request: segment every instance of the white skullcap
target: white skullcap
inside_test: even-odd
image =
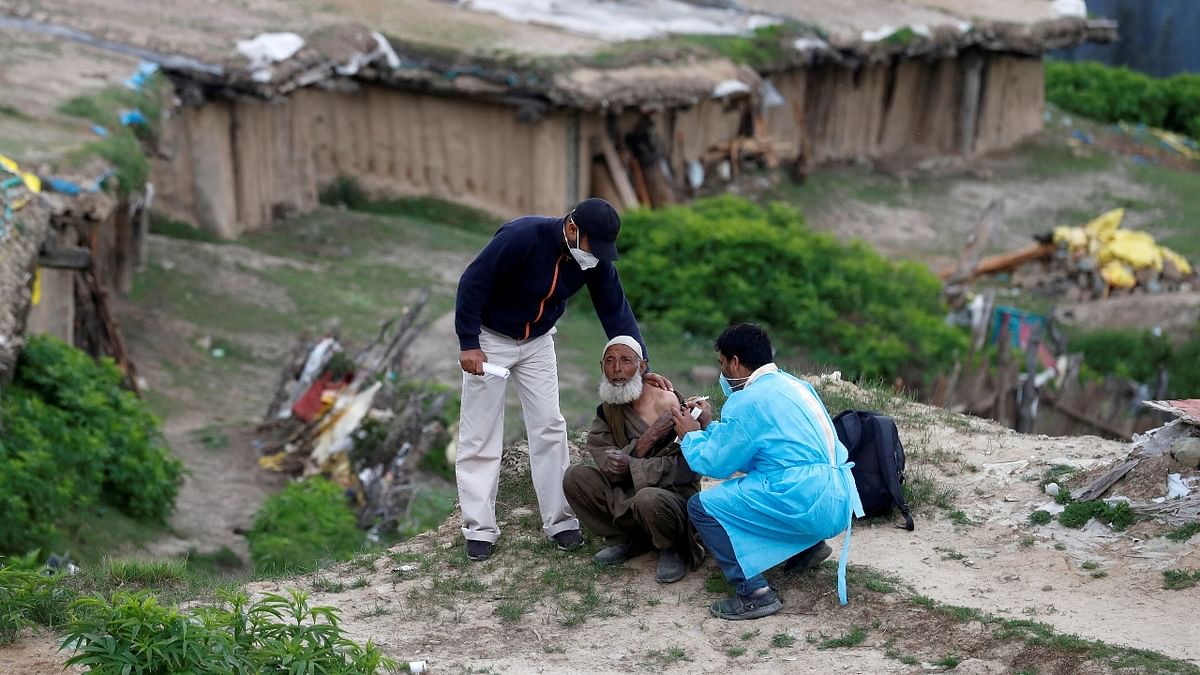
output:
[[[605,346],[602,352],[602,358],[607,352],[609,348],[615,345],[623,345],[631,348],[638,357],[644,360],[645,358],[641,345],[634,337],[626,335],[621,335],[611,339]]]

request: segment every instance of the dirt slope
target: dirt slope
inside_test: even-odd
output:
[[[499,509],[504,533],[496,558],[481,565],[463,558],[456,517],[440,529],[396,547],[389,558],[326,572],[318,578],[342,580],[351,589],[316,593],[316,601],[339,606],[351,632],[399,658],[428,660],[438,673],[485,667],[501,672],[625,672],[638,669],[718,673],[734,667],[753,671],[920,672],[900,657],[928,663],[952,653],[964,658],[958,672],[1011,672],[1040,662],[1047,672],[1105,671],[1101,666],[994,639],[993,631],[947,620],[933,633],[913,631],[902,623],[915,610],[898,594],[874,592],[853,581],[849,607],[837,607],[832,568],[800,579],[772,578],[782,589],[786,607],[779,615],[750,623],[727,623],[708,617],[706,605],[721,595],[710,591],[713,563],[674,586],[653,583],[654,556],[646,555],[610,575],[591,569],[584,554],[559,554],[538,536],[532,500],[511,476],[502,487]],[[1125,455],[1125,445],[1090,437],[1058,439],[1024,435],[915,404],[898,404],[903,437],[913,458],[910,473],[955,491],[954,504],[972,523],[957,526],[943,509],[926,508],[912,534],[883,522],[854,528],[850,562],[898,578],[898,585],[939,602],[976,609],[1001,618],[1034,620],[1086,638],[1159,652],[1200,665],[1200,656],[1188,593],[1161,590],[1161,570],[1200,565],[1194,546],[1111,532],[1102,525],[1081,532],[1053,524],[1036,528],[1028,525],[1029,512],[1048,501],[1037,482],[1052,465],[1088,467]],[[858,647],[821,649],[822,641],[850,633],[856,627],[867,633]],[[306,580],[254,584],[254,591],[276,591]],[[1096,562],[1104,577],[1081,567],[1083,562]],[[839,396],[858,396],[855,389],[843,384]]]

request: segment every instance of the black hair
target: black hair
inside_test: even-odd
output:
[[[773,350],[769,337],[763,328],[755,324],[745,323],[728,326],[716,339],[713,348],[727,359],[731,359],[736,356],[742,365],[753,371],[762,366],[773,361]]]

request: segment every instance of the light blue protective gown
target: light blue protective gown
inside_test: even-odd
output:
[[[726,478],[738,472],[745,474],[725,481],[699,494],[704,507],[725,528],[746,577],[757,575],[821,541],[836,536],[850,526],[852,515],[862,516],[862,508],[850,469],[847,451],[837,437],[830,416],[811,385],[768,364],[755,371],[744,388],[732,394],[722,408],[720,421],[712,421],[705,430],[687,433],[682,442],[682,452],[693,471],[714,478]],[[844,572],[850,536],[846,537],[839,568],[839,593],[845,605]]]

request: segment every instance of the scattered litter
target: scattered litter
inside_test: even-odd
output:
[[[1051,483],[1045,484],[1044,489],[1045,493],[1050,496],[1055,497],[1060,493],[1060,486],[1056,483]]]
[[[257,69],[290,58],[305,45],[304,38],[294,33],[286,32],[276,32],[274,33],[262,33],[249,40],[238,41],[236,45],[237,51],[249,60],[251,69]]]
[[[815,51],[828,49],[828,44],[823,40],[815,38],[803,37],[796,39],[793,43],[793,48],[798,51]]]
[[[392,573],[407,573],[415,571],[419,568],[417,565],[409,563],[410,564],[403,564],[397,567],[393,568]]]
[[[107,138],[109,135],[109,131],[104,126],[97,124],[92,124],[90,129],[93,133],[102,138]]]
[[[225,349],[217,347],[219,348],[213,348],[210,353],[213,357],[218,359],[223,358],[226,354]]]
[[[752,89],[747,83],[734,79],[729,79],[718,83],[714,88],[712,94],[712,98],[723,98],[734,95],[751,93]]]
[[[148,126],[148,121],[142,112],[136,109],[128,109],[119,111],[119,121],[124,126]]]
[[[351,357],[333,333],[312,341],[302,339],[286,361],[275,395],[257,434],[261,440],[256,446],[261,467],[302,477],[322,474],[346,490],[358,507],[358,525],[377,536],[407,516],[419,479],[416,470],[426,453],[433,449],[435,440],[446,441],[451,436],[440,418],[450,393],[432,391],[405,377],[401,369],[406,349],[423,325],[416,319],[429,300],[428,292],[424,292],[404,316],[385,322],[375,340]]]
[[[1176,473],[1168,474],[1167,481],[1168,494],[1165,496],[1170,499],[1185,497],[1190,493],[1190,489],[1183,481],[1180,474]]]
[[[159,68],[158,64],[147,61],[141,61],[138,67],[132,75],[124,81],[124,85],[128,88],[135,91],[141,91],[154,75],[158,72]]]

